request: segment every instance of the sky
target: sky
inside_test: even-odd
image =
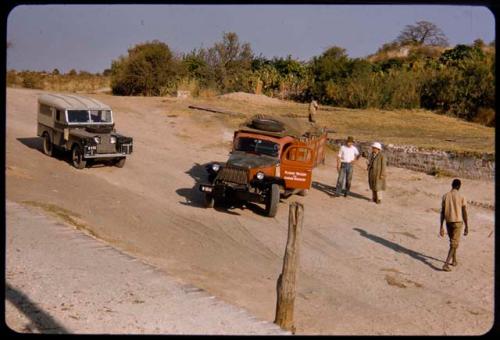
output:
[[[461,43],[469,44],[479,37],[488,43],[495,39],[495,20],[493,14],[484,6],[431,5],[22,5],[14,8],[7,18],[7,41],[12,44],[7,50],[7,69],[50,71],[57,67],[61,72],[67,72],[71,69],[99,72],[111,67],[111,61],[126,53],[129,48],[139,43],[156,39],[166,43],[174,52],[183,53],[202,47],[211,47],[216,41],[220,41],[224,32],[236,32],[241,42],[250,42],[254,54],[270,58],[290,56],[305,61],[334,45],[345,48],[350,58],[364,57],[375,52],[382,45],[395,39],[405,26],[423,20],[433,22],[444,32],[452,46]]]

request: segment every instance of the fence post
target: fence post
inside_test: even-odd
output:
[[[287,242],[284,256],[282,272],[279,277],[277,283],[277,297],[276,314],[274,323],[278,324],[282,328],[290,331],[295,335],[295,327],[293,318],[294,314],[294,304],[296,292],[296,282],[299,260],[299,249],[301,233],[303,222],[304,208],[302,204],[297,202],[292,202],[289,207],[289,217]]]

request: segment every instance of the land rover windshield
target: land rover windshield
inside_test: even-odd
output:
[[[68,122],[76,124],[109,124],[113,122],[112,118],[112,114],[110,110],[68,110]]]
[[[276,157],[279,155],[279,144],[270,141],[253,138],[246,137],[238,138],[236,145],[236,151],[241,151],[267,155],[269,156]]]

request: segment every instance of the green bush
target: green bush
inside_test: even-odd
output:
[[[179,79],[180,67],[166,44],[157,41],[139,44],[128,50],[128,56],[123,56],[112,62],[111,71],[111,86],[113,94],[124,95],[134,95],[157,96],[164,95],[175,90]]]

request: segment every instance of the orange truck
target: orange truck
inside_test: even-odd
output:
[[[265,215],[271,217],[276,215],[280,196],[287,197],[293,194],[305,195],[311,186],[313,168],[323,162],[324,165],[327,138],[327,130],[323,128],[316,128],[308,125],[304,128],[297,119],[277,118],[260,115],[251,118],[234,133],[233,144],[229,159],[225,162],[215,162],[207,164],[208,177],[209,183],[200,185],[198,189],[204,193],[206,207],[229,204],[239,201],[265,204]]]

